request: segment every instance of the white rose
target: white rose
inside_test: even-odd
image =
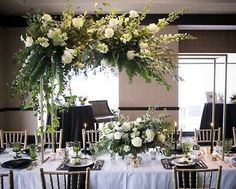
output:
[[[131,15],[128,17],[133,18],[138,17],[140,15],[136,12],[138,11],[130,10],[129,14]]]
[[[37,40],[37,41],[41,46],[46,48],[47,47],[49,46],[49,41],[48,43],[49,40],[47,38],[43,37],[39,37]]]
[[[52,21],[52,17],[48,14],[44,14],[41,18],[43,20],[47,22]]]
[[[129,52],[128,50],[126,55],[128,60],[133,60],[135,56],[134,51],[133,50],[129,50]]]
[[[154,34],[156,34],[160,29],[156,24],[152,23],[153,24],[149,24],[147,27],[147,29],[153,33]]]
[[[73,54],[74,56],[74,51],[75,50],[71,49],[66,48],[64,51],[64,54],[62,56],[62,63],[66,64],[71,63],[74,57]]]
[[[141,147],[142,145],[142,139],[140,137],[136,137],[132,139],[131,142],[133,146],[137,147]]]
[[[83,26],[84,22],[84,21],[83,17],[79,17],[79,15],[77,18],[73,18],[72,23],[74,27],[79,29]]]
[[[113,18],[109,20],[109,27],[113,28],[117,26],[120,22],[118,19],[115,19]]]
[[[129,131],[131,127],[129,122],[124,122],[121,127],[122,127],[122,128],[125,132]]]
[[[139,43],[139,46],[141,50],[146,50],[148,48],[148,44],[146,43],[143,42]]]
[[[164,143],[165,141],[165,135],[161,133],[161,134],[158,135],[158,138],[160,142]]]
[[[120,140],[122,135],[121,134],[120,132],[116,132],[114,133],[114,137],[116,140]]]
[[[24,42],[26,47],[29,47],[33,45],[33,41],[34,42],[32,37],[27,36],[25,41],[22,42]]]
[[[125,145],[124,147],[124,151],[127,152],[129,152],[131,148],[130,147],[129,145]]]
[[[110,38],[113,37],[114,33],[114,30],[112,28],[108,28],[106,29],[105,30],[105,36],[106,38]]]
[[[147,137],[147,141],[149,142],[153,141],[153,140],[155,136],[155,134],[153,130],[149,129],[148,128],[145,132]]]

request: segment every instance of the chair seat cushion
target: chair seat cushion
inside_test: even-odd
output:
[[[95,121],[99,123],[112,121],[113,120],[115,116],[98,116],[100,117],[95,117]]]

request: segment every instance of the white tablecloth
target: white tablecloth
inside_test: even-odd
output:
[[[110,160],[109,155],[105,155],[100,157],[100,158],[105,160],[104,165],[101,171],[91,171],[90,186],[91,189],[155,189],[172,189],[173,187],[172,182],[173,178],[173,174],[172,170],[167,170],[162,167],[160,160],[164,156],[157,156],[157,160],[150,160],[150,154],[142,154],[142,161],[141,165],[137,168],[133,168],[125,163],[125,161],[118,157],[114,160]],[[24,169],[22,170],[14,170],[14,179],[15,189],[41,189],[41,184],[39,170],[41,167],[49,171],[56,171],[56,169],[59,165],[62,160],[56,159],[58,160],[47,160],[44,164],[40,164],[36,167],[31,170]],[[226,163],[219,160],[217,161],[211,161],[210,157],[206,156],[201,159],[207,164],[209,168],[218,167],[219,165],[223,165],[222,182],[222,189],[236,189],[236,168]],[[8,154],[0,154],[0,161],[3,162],[8,160],[12,157]],[[0,168],[0,173],[5,173],[10,170],[4,168]]]

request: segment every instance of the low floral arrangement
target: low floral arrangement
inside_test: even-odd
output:
[[[106,149],[112,154],[116,154],[116,153],[124,158],[125,155],[131,154],[136,157],[138,153],[144,152],[150,148],[154,148],[158,146],[164,146],[165,141],[165,137],[171,133],[174,127],[172,123],[167,120],[168,115],[161,115],[157,117],[152,117],[152,112],[148,111],[144,116],[138,118],[134,121],[126,121],[122,118],[117,120],[119,121],[114,121],[105,123],[103,127],[101,127],[100,142],[100,146],[102,146]]]

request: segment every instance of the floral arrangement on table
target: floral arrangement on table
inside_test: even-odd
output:
[[[104,123],[103,127],[100,128],[101,133],[100,134],[100,146],[103,146],[109,152],[112,154],[116,154],[116,153],[124,158],[126,155],[131,154],[136,157],[138,153],[144,152],[150,148],[155,148],[158,146],[165,146],[165,138],[172,132],[174,125],[166,118],[169,116],[160,114],[158,117],[152,117],[152,111],[148,111],[144,116],[138,118],[134,121],[126,121],[122,116],[122,119],[119,118],[117,121],[115,121]]]
[[[67,8],[60,17],[52,17],[51,15],[41,12],[31,15],[26,15],[28,26],[25,33],[20,37],[26,46],[15,54],[16,60],[19,64],[19,71],[13,84],[14,94],[21,95],[24,108],[35,108],[43,119],[42,115],[46,109],[52,116],[52,130],[58,124],[58,120],[54,114],[56,105],[64,98],[66,89],[70,88],[69,81],[72,74],[86,73],[88,69],[93,69],[102,66],[110,67],[112,69],[126,70],[130,80],[136,75],[138,75],[147,81],[155,81],[159,84],[170,88],[165,79],[165,75],[170,75],[176,79],[179,77],[174,73],[176,67],[175,60],[174,51],[166,46],[170,42],[194,38],[187,34],[172,34],[158,35],[159,31],[179,17],[182,11],[170,13],[167,18],[159,19],[157,23],[152,23],[146,26],[142,26],[142,22],[149,10],[146,6],[143,11],[138,12],[134,10],[121,15],[115,14],[118,12],[112,11],[109,15],[98,17],[89,15],[86,13],[76,16],[71,7],[71,1],[67,0]],[[101,8],[97,6],[96,11],[98,13]],[[102,5],[108,6],[107,2]],[[43,123],[40,124],[43,128]]]
[[[233,94],[230,98],[232,103],[236,103],[236,94]]]

